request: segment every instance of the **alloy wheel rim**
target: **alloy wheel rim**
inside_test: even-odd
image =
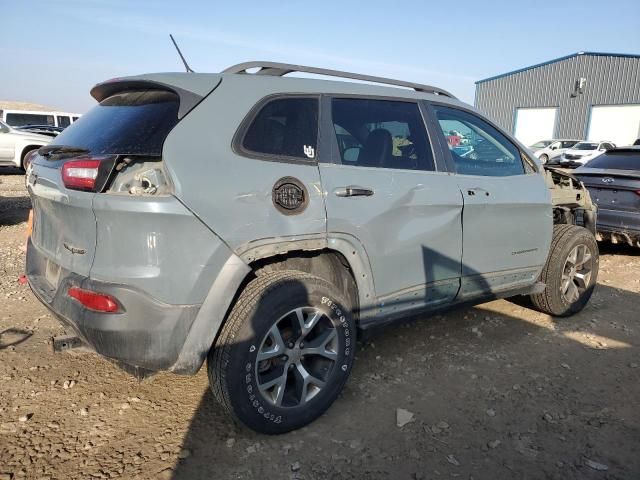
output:
[[[593,265],[593,256],[588,246],[584,244],[578,244],[570,252],[565,262],[562,274],[560,289],[563,297],[567,303],[571,304],[577,301],[590,285]]]
[[[258,389],[263,398],[272,405],[283,408],[299,407],[310,401],[324,389],[335,368],[338,357],[338,337],[336,328],[326,314],[314,306],[297,307],[276,320],[261,342],[257,353],[255,371]]]

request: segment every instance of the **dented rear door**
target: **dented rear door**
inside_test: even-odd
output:
[[[335,162],[320,164],[320,173],[326,200],[328,236],[348,234],[366,250],[373,275],[380,313],[392,315],[424,306],[434,306],[450,302],[458,292],[462,250],[462,198],[454,176],[437,170],[433,149],[417,102],[340,97],[326,102],[326,110],[330,110],[330,120],[325,124],[326,136],[331,139]]]

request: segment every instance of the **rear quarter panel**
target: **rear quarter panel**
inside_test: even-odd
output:
[[[126,195],[95,195],[93,208],[97,223],[97,243],[95,257],[90,275],[92,279],[126,285],[142,290],[161,302],[174,305],[185,305],[202,304],[216,276],[231,254],[227,246],[174,197],[134,197]]]
[[[167,138],[164,146],[163,157],[175,185],[176,196],[182,201],[237,253],[247,249],[251,241],[276,237],[286,237],[310,234],[326,234],[326,219],[323,197],[317,165],[262,160],[245,157],[233,151],[232,141],[241,122],[256,103],[266,96],[278,92],[277,81],[271,88],[268,81],[260,82],[263,88],[256,89],[254,79],[236,75],[232,82],[223,80],[213,93],[183,119]],[[295,215],[284,215],[275,208],[272,201],[272,189],[278,180],[287,176],[296,178],[304,184],[310,198],[305,210]]]

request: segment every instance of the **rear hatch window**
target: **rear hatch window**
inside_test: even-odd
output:
[[[95,155],[109,154],[155,156],[161,155],[163,143],[168,134],[178,122],[179,98],[175,93],[158,90],[138,90],[119,93],[110,96],[67,128],[50,145],[63,145],[84,149]]]
[[[157,166],[165,138],[178,121],[179,98],[176,94],[164,91],[146,89],[113,94],[106,98],[85,115],[65,129],[52,143],[40,149],[41,154],[33,161],[28,183],[35,214],[32,242],[45,256],[39,271],[30,271],[31,276],[39,276],[46,288],[55,291],[62,276],[60,268],[88,277],[98,243],[97,232],[99,212],[94,212],[93,203],[96,191],[101,191],[116,158],[123,156],[139,158],[143,162],[151,158]],[[130,173],[132,183],[135,171],[146,179],[155,180],[151,167],[143,170],[139,167]],[[79,180],[94,182],[90,189],[76,185]],[[106,169],[106,177],[101,176],[103,163]],[[65,178],[65,166],[76,165],[69,169]],[[92,176],[91,172],[97,169],[97,173]]]

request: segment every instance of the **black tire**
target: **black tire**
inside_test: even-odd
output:
[[[599,261],[599,255],[597,243],[592,233],[586,229],[575,225],[560,224],[554,226],[553,235],[548,257],[540,277],[540,281],[546,284],[546,289],[541,293],[530,296],[533,306],[538,310],[553,316],[564,317],[572,315],[582,310],[585,306],[593,293],[597,280]],[[591,255],[591,262],[588,266],[589,273],[588,280],[573,280],[569,256],[576,248],[579,255],[583,245]],[[565,285],[570,287],[572,282],[576,297],[570,298],[569,293],[564,293]],[[584,277],[588,267],[584,266],[576,271]]]
[[[542,154],[539,158],[539,159],[543,165],[547,163],[549,159],[548,155],[544,154]]]
[[[29,161],[26,161],[28,154],[33,151],[38,149],[38,147],[31,148],[27,147],[22,153],[20,167],[22,171],[26,172],[26,169],[27,171],[29,165]]]
[[[307,425],[325,412],[339,395],[350,373],[355,355],[356,331],[351,309],[334,286],[320,278],[296,270],[284,270],[264,273],[250,282],[237,299],[208,357],[208,373],[211,388],[216,399],[232,417],[255,431],[268,434],[281,434]],[[323,354],[302,354],[318,342],[331,336],[331,355],[336,355],[334,360],[327,359]],[[261,392],[259,385],[265,387],[272,378],[284,378],[284,394],[280,395],[279,385],[275,386],[273,392]],[[304,371],[325,382],[321,388],[311,382],[300,384]],[[297,328],[302,326],[295,323],[302,308],[313,313],[302,313],[302,324],[314,325],[306,334]],[[279,350],[272,332],[275,325],[284,350]],[[273,355],[274,350],[285,353],[266,360],[258,361],[258,356]],[[320,320],[313,324],[309,317],[318,312]],[[322,344],[320,348],[327,354],[326,344]],[[315,331],[322,327],[322,333]]]

